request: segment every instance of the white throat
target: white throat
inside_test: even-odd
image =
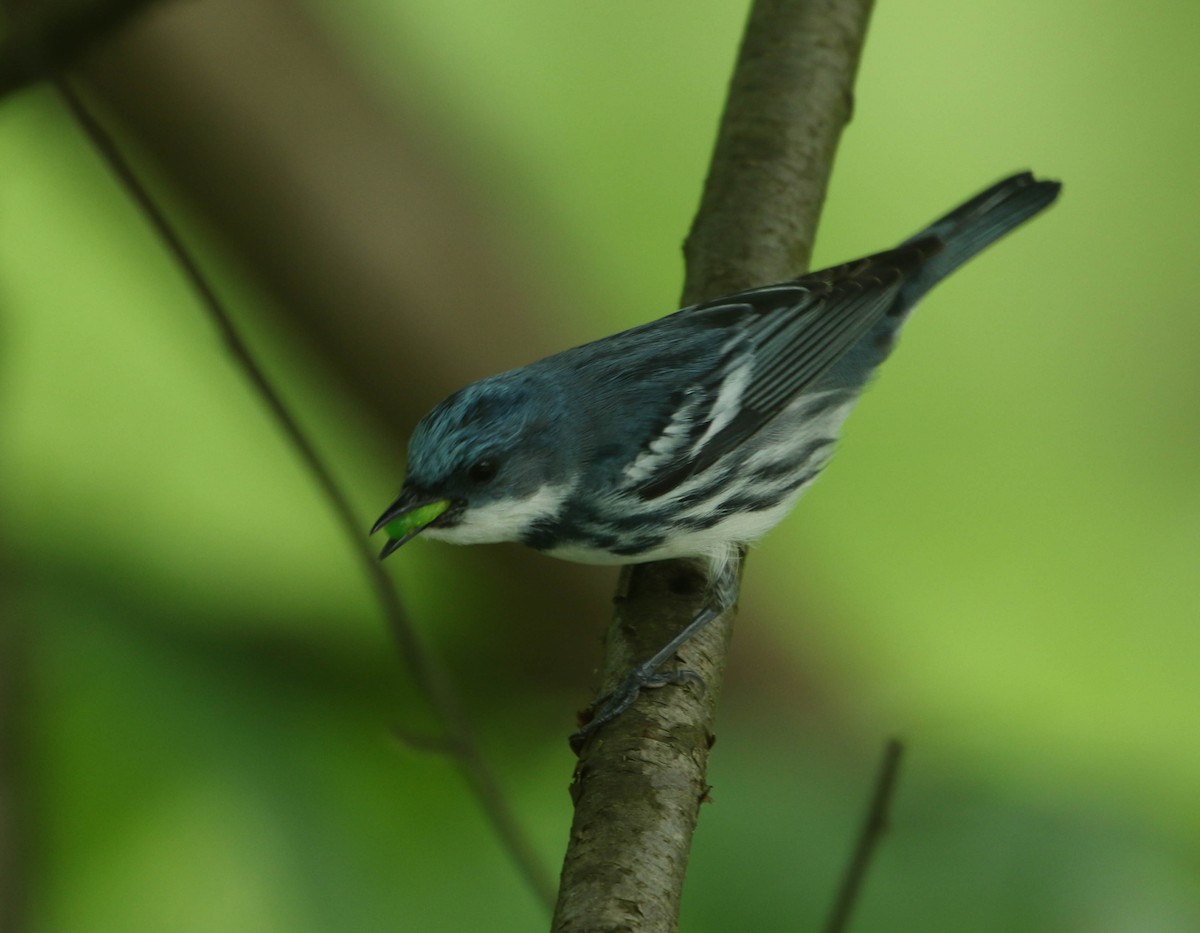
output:
[[[459,524],[445,528],[431,527],[422,532],[422,536],[455,544],[472,544],[520,541],[524,534],[538,521],[555,515],[571,491],[568,485],[543,487],[525,499],[509,499],[466,509]]]

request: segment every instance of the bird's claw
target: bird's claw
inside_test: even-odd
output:
[[[649,678],[643,687],[657,687],[669,685],[677,685],[691,682],[703,690],[705,685],[703,679],[697,672],[687,669],[656,674]]]
[[[586,743],[600,728],[613,720],[628,708],[637,698],[643,689],[688,683],[696,684],[701,690],[705,686],[702,677],[694,671],[684,670],[657,672],[644,666],[640,666],[633,669],[616,689],[598,699],[581,714],[582,724],[578,731],[571,735],[569,740],[572,750],[578,754]]]

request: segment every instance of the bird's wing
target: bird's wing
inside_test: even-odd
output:
[[[911,273],[940,248],[939,240],[932,238],[776,285],[754,289],[691,308],[686,314],[717,315],[738,321],[722,349],[718,364],[685,389],[669,417],[626,470],[626,479],[642,499],[654,499],[675,489],[753,435],[867,335],[894,306],[901,287]]]

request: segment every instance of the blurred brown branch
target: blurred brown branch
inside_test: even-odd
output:
[[[50,78],[72,65],[79,56],[111,32],[119,28],[152,4],[155,0],[89,0],[85,2],[62,0],[5,0],[3,7],[6,21],[0,44],[0,97],[33,83]]]
[[[686,243],[687,277],[684,305],[804,273],[838,140],[851,114],[852,88],[873,0],[756,0],[750,13],[699,211]],[[606,930],[675,931],[680,897],[699,806],[707,798],[706,767],[734,612],[729,611],[679,651],[682,668],[699,673],[705,689],[689,684],[649,691],[584,747],[574,778],[575,813],[553,927],[555,931]],[[653,653],[698,612],[707,596],[702,572],[688,562],[675,561],[629,568],[623,573],[616,617],[607,637],[602,693],[613,688],[632,663]]]

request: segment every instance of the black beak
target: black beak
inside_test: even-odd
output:
[[[452,500],[426,493],[407,487],[388,508],[370,530],[372,535],[386,528],[389,538],[378,557],[381,561],[414,537],[447,512],[453,504]]]

